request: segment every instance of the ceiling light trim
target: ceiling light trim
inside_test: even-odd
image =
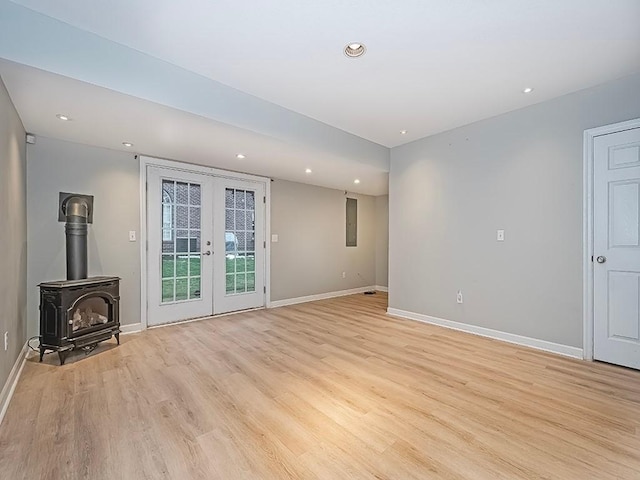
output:
[[[357,58],[363,56],[366,52],[366,47],[363,43],[357,42],[350,42],[345,46],[343,51],[346,56],[350,58]]]

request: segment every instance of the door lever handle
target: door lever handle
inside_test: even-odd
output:
[[[202,253],[202,255],[211,255],[211,251],[209,250],[207,251]]]

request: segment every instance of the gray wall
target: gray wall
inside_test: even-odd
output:
[[[388,287],[388,276],[389,246],[388,242],[389,238],[389,195],[383,195],[375,197],[375,202],[376,216],[375,220],[376,236],[376,267],[375,265],[376,280],[375,285]]]
[[[358,246],[354,247],[345,247],[345,195],[342,191],[275,179],[271,185],[271,233],[279,235],[279,242],[271,244],[271,300],[274,301],[374,285],[376,276],[375,263],[376,230],[375,225],[375,197],[363,195],[348,195],[358,199]],[[346,272],[346,278],[342,278],[342,271]]]
[[[0,321],[0,391],[7,380],[10,372],[26,340],[26,285],[27,261],[26,187],[26,168],[25,131],[2,81],[0,79],[0,226]],[[5,352],[3,336],[5,332],[9,332],[9,348]]]
[[[89,275],[117,275],[121,277],[121,320],[124,325],[140,322],[140,271],[139,242],[128,242],[128,230],[139,230],[139,163],[132,154],[40,137],[37,144],[28,146],[28,219],[29,229],[28,304],[29,334],[36,335],[38,328],[38,282],[65,278],[64,224],[57,222],[58,192],[63,191],[91,194],[95,196],[94,224],[90,226],[89,243]],[[377,283],[376,244],[382,240],[376,217],[385,210],[385,202],[367,195],[353,195],[358,201],[358,247],[345,248],[345,196],[343,191],[277,180],[272,183],[271,232],[279,234],[279,243],[272,243],[271,276],[271,297],[273,301],[373,285]],[[348,274],[342,279],[342,270]]]
[[[89,275],[116,275],[121,277],[121,298],[120,319],[122,324],[140,323],[140,261],[139,242],[128,242],[128,230],[140,231],[139,217],[140,211],[139,163],[132,154],[39,137],[36,145],[29,145],[27,150],[28,220],[28,315],[30,336],[38,333],[38,282],[66,278],[64,223],[57,222],[58,195],[60,191],[94,195],[94,222],[89,228],[88,249]]]
[[[582,347],[582,234],[583,130],[640,117],[640,74],[430,137],[392,149],[390,180],[390,307],[577,347]],[[496,229],[505,229],[505,243],[496,243]],[[456,304],[457,289],[463,290],[464,304]]]

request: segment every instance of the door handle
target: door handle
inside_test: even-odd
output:
[[[606,262],[606,257],[604,256],[598,256],[596,259],[597,262],[601,264]]]
[[[202,253],[202,255],[211,255],[211,251],[209,250],[207,251]]]

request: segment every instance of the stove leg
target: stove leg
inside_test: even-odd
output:
[[[120,338],[119,340],[120,333],[115,333],[114,335],[116,339],[117,343],[117,345],[120,345]]]
[[[58,351],[59,361],[60,359],[60,365],[64,365],[67,356],[67,352],[62,351]]]
[[[43,358],[45,353],[45,349],[44,347],[40,347],[39,350],[40,351],[39,360],[41,363],[43,360]]]

